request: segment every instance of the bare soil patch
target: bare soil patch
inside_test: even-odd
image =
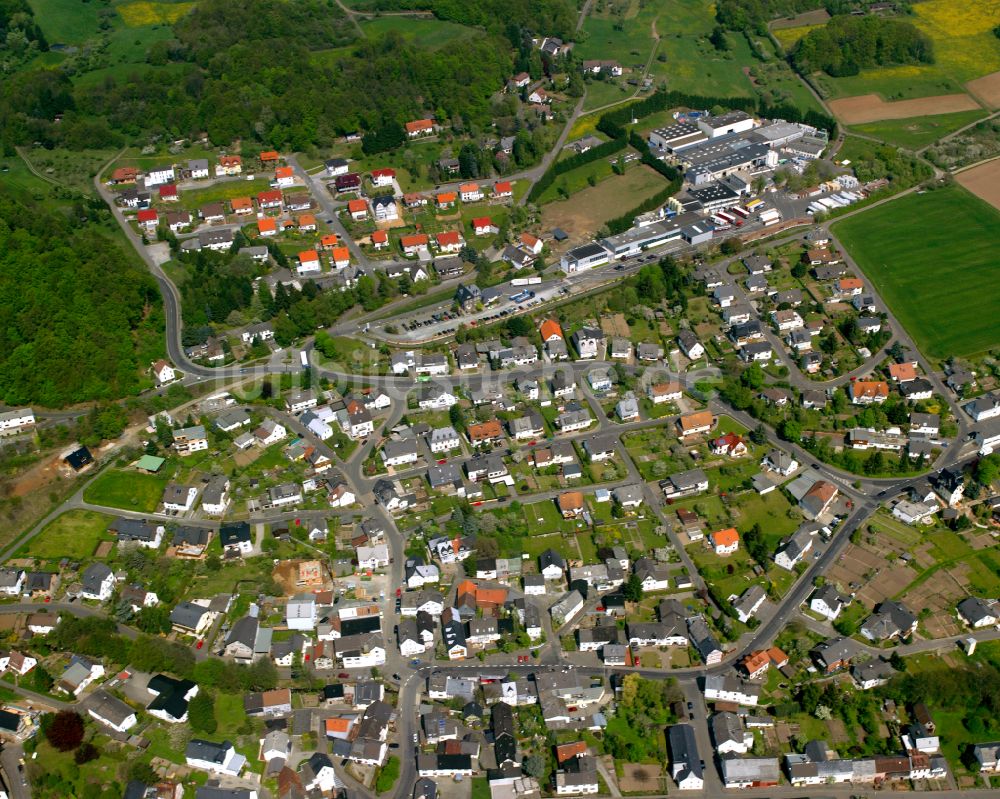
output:
[[[997,71],[965,83],[965,88],[974,96],[990,108],[1000,108],[1000,71]]]
[[[891,102],[887,102],[876,94],[866,94],[829,101],[830,108],[843,123],[850,125],[895,119],[902,119],[975,110],[980,107],[970,95],[962,94],[942,95]]]
[[[644,165],[626,170],[624,175],[615,175],[572,195],[569,199],[545,204],[542,213],[542,226],[545,230],[560,227],[568,234],[567,247],[591,239],[594,231],[600,229],[606,222],[655,194],[666,186],[665,179],[648,167]]]
[[[1000,210],[1000,158],[955,174],[955,178],[958,183],[981,199]]]
[[[619,779],[619,787],[622,793],[633,793],[654,794],[663,790],[663,772],[660,766],[652,764],[644,764],[624,763],[622,767],[622,775]]]
[[[770,24],[771,29],[781,29],[792,28],[810,25],[816,25],[823,24],[829,20],[830,15],[824,8],[811,11],[805,12],[793,17],[777,20]]]

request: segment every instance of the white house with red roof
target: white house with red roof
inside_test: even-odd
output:
[[[462,202],[469,202],[478,201],[483,199],[482,191],[478,184],[474,183],[467,183],[461,185],[459,189]]]
[[[421,119],[412,121],[405,123],[405,128],[408,138],[416,138],[422,136],[434,134],[434,122],[430,119]]]
[[[712,453],[716,455],[723,455],[731,457],[740,457],[745,455],[748,451],[745,440],[737,434],[733,433],[728,433],[710,441],[710,446]]]
[[[519,241],[521,248],[536,256],[541,255],[544,245],[541,239],[528,232],[521,233]]]
[[[510,181],[499,181],[494,184],[493,191],[493,197],[496,199],[510,199],[513,195],[512,185]]]
[[[496,234],[498,232],[498,228],[494,225],[490,217],[481,217],[472,219],[473,232],[476,236],[480,236]]]
[[[448,231],[439,233],[435,237],[437,246],[440,251],[446,253],[452,253],[457,252],[461,249],[465,242],[463,237],[459,231]]]
[[[154,232],[158,225],[158,214],[156,210],[152,209],[138,210],[137,217],[137,221],[140,227],[147,232]]]
[[[166,361],[161,359],[154,363],[152,368],[153,374],[159,384],[162,385],[171,382],[176,379],[176,372],[172,366]]]
[[[383,187],[392,186],[396,176],[395,170],[388,168],[383,168],[371,171],[371,181],[373,186],[378,187]]]
[[[321,271],[321,266],[320,257],[317,251],[310,249],[298,253],[299,264],[297,268],[298,275],[307,274]]]

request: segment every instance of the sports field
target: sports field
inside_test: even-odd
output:
[[[924,353],[937,359],[977,354],[1000,344],[1000,328],[995,321],[1000,302],[1000,281],[996,281],[996,243],[1000,238],[1000,212],[958,186],[954,186],[922,194],[913,194],[833,224],[833,231],[874,285]]]

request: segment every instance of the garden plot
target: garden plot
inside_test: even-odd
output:
[[[917,576],[916,572],[908,566],[897,563],[891,564],[884,555],[852,543],[845,550],[837,562],[831,569],[828,576],[830,580],[846,589],[858,585],[858,599],[868,607],[872,607],[888,597],[894,596],[906,588]]]

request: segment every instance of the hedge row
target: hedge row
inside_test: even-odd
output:
[[[528,197],[528,201],[534,201],[544,193],[554,182],[558,176],[587,164],[613,155],[627,146],[627,137],[623,134],[586,151],[556,162],[552,165],[534,185]]]

